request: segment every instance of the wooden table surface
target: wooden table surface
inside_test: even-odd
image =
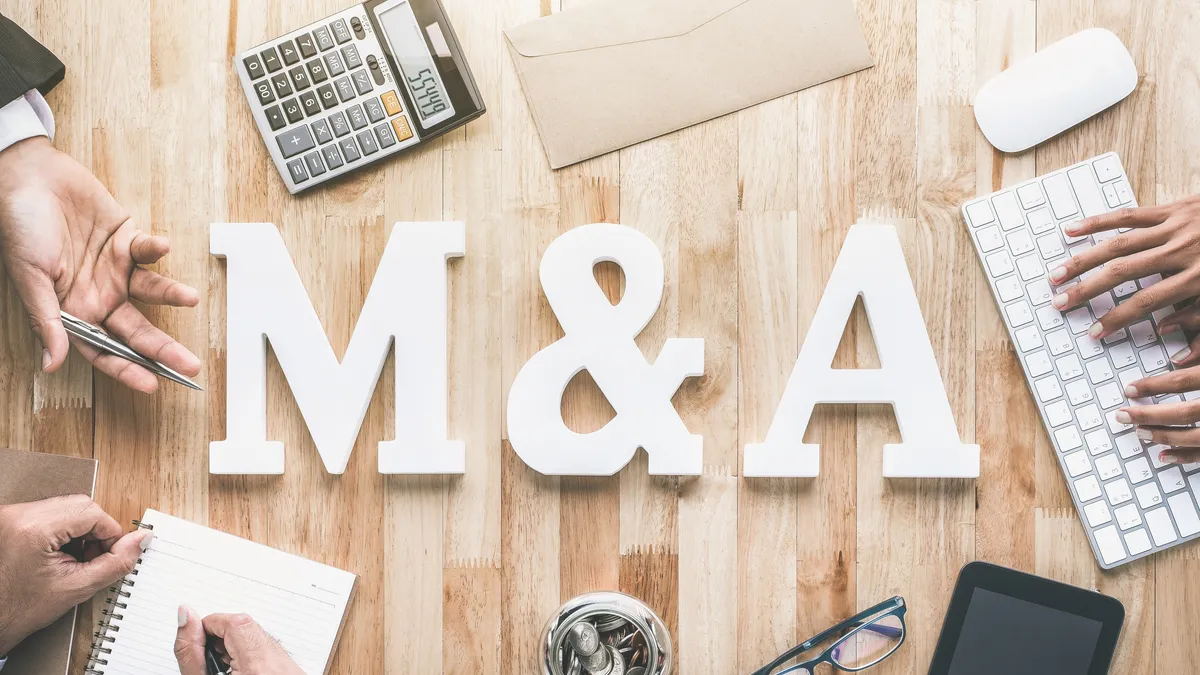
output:
[[[925,673],[958,568],[975,558],[1013,566],[1115,595],[1128,611],[1113,673],[1186,673],[1200,663],[1200,549],[1187,545],[1105,574],[1096,566],[959,214],[962,201],[1106,151],[1120,152],[1141,204],[1165,203],[1200,190],[1200,1],[1187,0],[856,0],[875,68],[556,172],[550,170],[499,31],[576,4],[561,0],[444,0],[489,109],[483,118],[429,146],[298,198],[289,197],[268,158],[233,69],[236,52],[349,6],[348,1],[218,0],[0,0],[0,9],[48,45],[67,63],[67,78],[49,98],[57,117],[57,145],[94,170],[143,226],[171,237],[173,251],[160,268],[202,291],[196,310],[154,310],[152,318],[206,360],[205,395],[170,386],[154,397],[129,393],[74,356],[59,375],[40,375],[39,349],[8,281],[0,281],[0,444],[96,458],[101,463],[97,499],[125,523],[149,506],[354,571],[362,578],[333,672],[535,674],[540,629],[560,602],[586,591],[617,588],[649,600],[671,626],[683,675],[746,673],[833,621],[896,593],[908,599],[908,643],[876,673]],[[376,444],[392,437],[393,358],[389,358],[345,475],[326,475],[274,356],[269,359],[269,437],[287,444],[287,474],[281,477],[209,477],[207,443],[224,438],[224,263],[208,255],[208,223],[266,221],[278,224],[336,352],[343,353],[393,221],[466,220],[467,256],[449,264],[451,436],[467,443],[468,472],[456,477],[385,477],[376,472]],[[705,436],[705,472],[700,478],[649,478],[643,453],[614,478],[549,478],[527,469],[507,444],[502,423],[506,392],[523,361],[562,334],[537,282],[537,264],[549,241],[572,227],[598,221],[620,222],[646,232],[664,253],[667,283],[661,309],[637,341],[653,357],[667,337],[704,337],[707,376],[687,382],[674,399],[689,428]],[[739,475],[741,447],[763,439],[846,230],[860,219],[893,223],[898,229],[961,435],[983,448],[979,480],[884,480],[881,445],[899,437],[891,410],[882,406],[823,406],[806,436],[823,447],[818,479],[743,480]],[[1096,24],[1114,30],[1131,49],[1142,77],[1136,92],[1112,110],[1032,152],[1009,157],[993,151],[975,128],[970,101],[979,83],[1037,47]],[[614,414],[586,375],[570,385],[562,407],[575,430],[594,430]],[[843,367],[870,366],[876,359],[862,308],[858,308],[835,361]],[[619,271],[601,267],[597,276],[612,296],[620,292]],[[89,635],[99,607],[84,613],[79,635]]]

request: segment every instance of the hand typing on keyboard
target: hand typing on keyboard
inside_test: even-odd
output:
[[[1123,209],[1085,219],[1065,231],[1068,235],[1080,236],[1122,232],[1066,260],[1048,273],[1051,281],[1058,285],[1079,281],[1059,291],[1051,303],[1064,313],[1133,280],[1141,280],[1142,289],[1128,296],[1091,325],[1088,335],[1098,340],[1127,328],[1135,335],[1144,318],[1165,308],[1166,315],[1158,323],[1158,333],[1164,335],[1182,330],[1194,335],[1200,331],[1200,306],[1192,304],[1175,312],[1172,308],[1176,304],[1194,301],[1200,294],[1200,194],[1168,205]],[[1137,435],[1144,440],[1173,447],[1160,453],[1160,462],[1186,463],[1200,461],[1200,429],[1190,426],[1200,420],[1200,336],[1169,355],[1176,370],[1128,382],[1124,392],[1133,404],[1116,412],[1116,421],[1137,425]],[[1149,404],[1155,396],[1195,393],[1196,400],[1175,397],[1154,405],[1139,405],[1132,398]],[[1148,285],[1146,279],[1162,278]]]

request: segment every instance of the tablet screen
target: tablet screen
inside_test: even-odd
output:
[[[1101,621],[1005,595],[977,586],[972,593],[955,650],[948,671],[949,675],[1087,675],[1103,628]]]

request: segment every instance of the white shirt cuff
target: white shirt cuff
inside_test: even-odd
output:
[[[36,89],[0,108],[0,152],[22,140],[37,136],[45,136],[53,138],[54,128],[53,116],[48,105],[40,93]]]

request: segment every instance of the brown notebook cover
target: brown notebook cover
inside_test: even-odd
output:
[[[96,460],[5,449],[0,449],[0,504],[23,503],[72,494],[93,495],[97,465]],[[2,675],[65,675],[68,670],[74,634],[76,611],[72,610],[50,626],[32,635],[24,641],[10,654]]]

